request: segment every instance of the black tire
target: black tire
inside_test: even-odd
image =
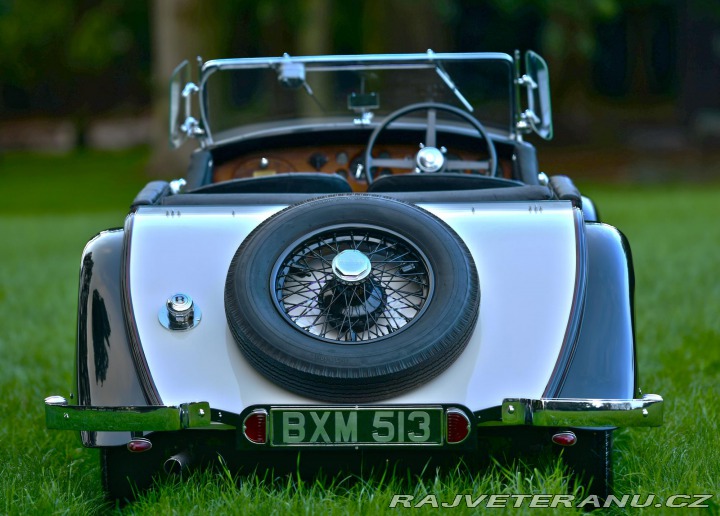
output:
[[[101,448],[100,455],[101,481],[106,498],[113,501],[118,501],[122,504],[133,501],[138,494],[146,490],[152,486],[153,480],[162,470],[163,462],[165,458],[158,447],[142,453],[130,453],[124,445],[119,447]]]
[[[295,393],[328,402],[365,402],[389,398],[426,382],[446,369],[462,352],[475,328],[480,298],[477,271],[469,250],[451,228],[427,211],[396,200],[366,195],[340,195],[311,200],[287,208],[262,223],[245,239],[233,257],[226,280],[225,299],[226,314],[231,331],[242,352],[257,370],[272,381]],[[334,235],[336,251],[340,251],[339,241],[347,247],[366,247],[376,240],[387,244],[383,249],[414,257],[412,271],[390,275],[423,285],[409,316],[396,317],[397,308],[387,308],[401,297],[391,284],[397,280],[383,280],[385,272],[378,263],[399,263],[405,259],[380,256],[380,262],[373,262],[370,276],[350,288],[327,271],[332,254],[323,255],[324,273],[308,266],[310,248],[315,245],[315,256],[330,248],[330,234]],[[282,288],[295,279],[293,275],[308,276],[308,305],[318,313],[325,312],[324,329],[315,329],[320,323],[303,330],[282,299]],[[352,306],[345,291],[360,288],[366,302],[361,306]],[[340,323],[332,317],[337,296],[347,301]],[[385,319],[388,310],[393,310],[394,327]],[[417,273],[420,280],[406,279]],[[372,305],[371,299],[383,299]],[[303,268],[300,274],[293,268]]]
[[[604,501],[612,492],[613,473],[612,458],[612,430],[601,430],[573,429],[573,433],[577,436],[577,442],[574,446],[563,448],[563,460],[576,476],[581,479],[586,491],[586,496],[595,495],[600,501]]]
[[[613,469],[612,458],[612,430],[601,430],[566,428],[511,426],[478,428],[478,441],[477,464],[484,466],[491,464],[489,457],[499,459],[505,464],[510,464],[516,460],[520,460],[534,467],[540,464],[547,464],[547,460],[555,463],[560,455],[563,464],[568,468],[568,472],[584,489],[584,499],[592,495],[598,496],[598,502],[603,503],[612,492]],[[553,434],[568,431],[574,433],[577,439],[574,446],[562,446],[552,442]],[[596,508],[592,503],[585,506],[589,510]]]

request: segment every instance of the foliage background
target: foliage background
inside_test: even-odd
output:
[[[31,133],[20,142],[7,135],[13,126],[28,120],[68,121],[71,134],[60,150],[102,145],[95,135],[98,123],[128,118],[140,121],[152,116],[151,130],[133,144],[151,143],[155,155],[150,165],[162,173],[163,158],[176,171],[187,155],[175,158],[166,151],[166,86],[171,70],[183,59],[262,55],[388,52],[459,51],[503,51],[535,49],[550,62],[556,126],[556,147],[599,145],[626,148],[644,146],[656,152],[709,151],[720,139],[720,89],[707,86],[720,82],[720,4],[714,0],[505,0],[369,0],[350,2],[339,0],[125,0],[0,0],[0,148],[43,146]]]

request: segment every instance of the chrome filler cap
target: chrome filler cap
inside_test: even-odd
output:
[[[201,319],[201,313],[190,296],[182,293],[176,293],[168,298],[164,307],[160,309],[158,316],[160,323],[166,328],[170,330],[187,330],[193,328],[199,324]]]

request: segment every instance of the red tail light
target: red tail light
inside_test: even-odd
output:
[[[135,453],[139,453],[147,451],[152,448],[152,442],[145,438],[134,438],[128,442],[126,446],[129,451]]]
[[[243,423],[243,432],[247,439],[252,442],[258,444],[262,444],[266,443],[267,437],[266,431],[267,421],[267,412],[261,408],[250,413],[245,419]]]
[[[569,431],[557,433],[552,436],[552,442],[561,446],[573,446],[577,441],[577,437],[573,432]]]
[[[452,408],[447,410],[446,416],[447,422],[447,442],[451,444],[460,443],[466,439],[470,432],[470,419],[459,409]]]

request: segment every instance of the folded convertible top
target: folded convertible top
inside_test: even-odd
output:
[[[546,186],[528,185],[509,188],[498,188],[478,190],[470,190],[431,192],[390,192],[379,194],[357,194],[361,195],[375,195],[393,198],[412,203],[475,202],[508,201],[534,201],[549,200],[554,198],[552,191]],[[293,204],[316,197],[324,196],[320,194],[218,194],[189,193],[160,197],[158,204],[166,206],[219,205],[262,205]]]

